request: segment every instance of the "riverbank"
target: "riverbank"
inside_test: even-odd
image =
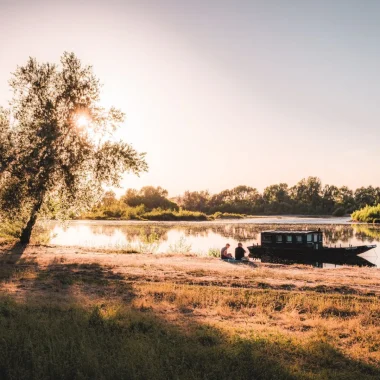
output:
[[[326,379],[374,379],[380,377],[380,272],[372,268],[352,268],[322,269],[303,266],[285,266],[252,262],[248,264],[228,264],[216,258],[200,257],[189,254],[124,254],[119,251],[75,247],[29,246],[25,250],[3,246],[0,250],[0,276],[1,280],[0,321],[0,373],[2,378],[111,378],[248,379],[252,378],[273,379]]]
[[[89,212],[78,217],[78,220],[103,220],[107,221],[118,220],[129,221],[133,220],[140,221],[209,221],[220,220],[252,218],[253,216],[242,214],[227,213],[217,212],[213,214],[208,214],[201,212],[182,210],[153,210],[149,212],[143,212],[138,208],[129,208],[128,212]]]
[[[239,213],[219,212],[219,211],[211,214],[203,212],[184,210],[185,209],[174,210],[154,209],[148,212],[142,206],[132,207],[123,206],[125,207],[121,209],[117,208],[113,209],[96,210],[81,215],[73,219],[84,220],[118,220],[129,221],[133,220],[144,221],[212,221],[236,219],[245,219],[266,218],[270,217],[277,218],[328,218],[345,217],[350,218],[349,214],[344,215],[322,214],[284,214],[268,213],[254,214],[256,215]]]

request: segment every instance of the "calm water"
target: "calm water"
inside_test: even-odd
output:
[[[119,221],[70,221],[66,227],[56,223],[51,223],[51,243],[56,245],[79,246],[114,249],[133,249],[163,253],[171,251],[184,252],[189,251],[206,255],[210,248],[219,249],[229,242],[234,249],[239,241],[245,246],[260,243],[260,232],[269,229],[294,229],[296,224],[298,229],[313,229],[320,228],[324,233],[324,245],[340,246],[371,244],[376,244],[380,247],[380,227],[357,224],[350,224],[348,218],[301,218],[272,217],[238,220],[232,220],[216,222],[153,222]],[[374,249],[360,256],[380,267],[380,258]]]

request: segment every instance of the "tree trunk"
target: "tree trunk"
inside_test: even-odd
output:
[[[33,208],[28,222],[22,231],[20,238],[20,243],[23,244],[29,244],[31,236],[32,231],[37,219],[38,213],[41,207],[42,203],[42,197],[41,196],[41,200],[40,200],[35,204]]]

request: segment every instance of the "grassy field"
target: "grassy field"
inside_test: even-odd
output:
[[[215,258],[201,258],[190,254],[178,255],[121,254],[117,252],[65,247],[31,246],[27,248],[3,246],[0,251],[0,276],[2,293],[0,300],[0,379],[376,379],[380,378],[380,274],[375,268],[357,268],[323,269],[304,266],[286,266],[256,263],[230,264]]]

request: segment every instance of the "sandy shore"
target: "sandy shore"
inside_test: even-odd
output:
[[[344,267],[323,269],[304,265],[292,265],[266,264],[253,261],[237,264],[224,262],[216,258],[198,256],[190,254],[124,254],[117,251],[109,251],[79,247],[45,246],[36,246],[30,245],[24,250],[20,247],[13,249],[9,246],[0,247],[0,259],[2,263],[16,263],[25,267],[32,266],[40,271],[59,266],[64,269],[66,265],[98,264],[115,274],[122,275],[125,282],[170,282],[179,284],[183,283],[206,286],[211,285],[218,285],[226,287],[251,288],[285,289],[291,291],[311,291],[347,294],[380,295],[380,271],[375,268]]]

